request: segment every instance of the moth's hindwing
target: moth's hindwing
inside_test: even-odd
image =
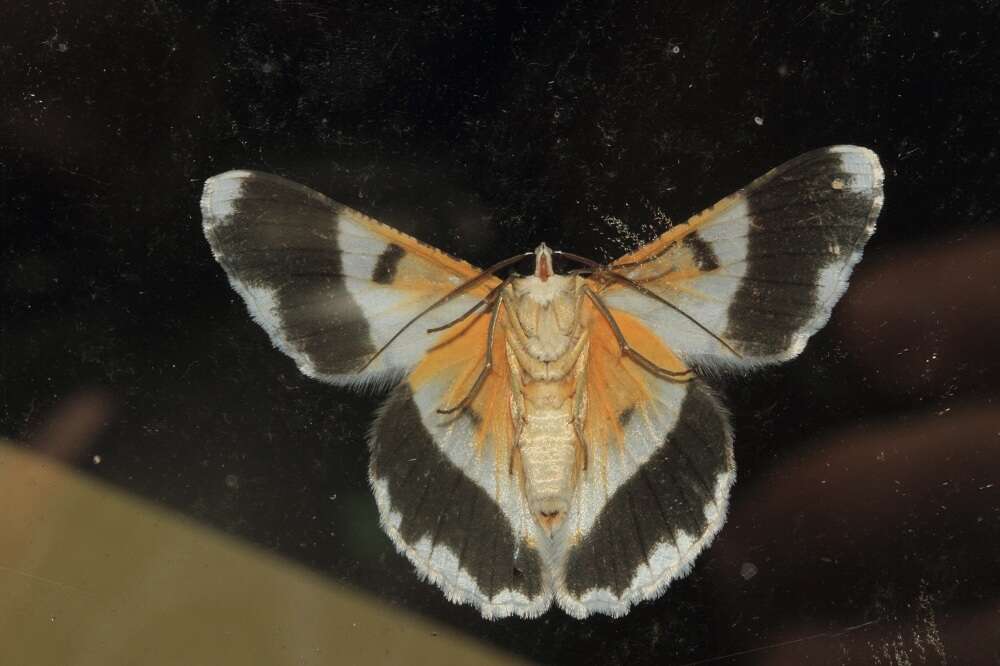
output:
[[[618,342],[606,320],[596,313],[590,313],[590,351],[587,373],[588,408],[584,434],[591,449],[588,468],[582,475],[568,518],[557,576],[557,601],[565,611],[580,618],[593,613],[623,615],[636,602],[657,597],[671,581],[683,575],[724,524],[729,491],[736,475],[731,436],[726,413],[699,380],[679,381],[658,377],[620,353]],[[662,368],[678,372],[685,366],[642,322],[622,311],[610,311],[631,346]]]
[[[392,394],[377,421],[372,435],[370,476],[383,526],[400,552],[408,557],[420,574],[441,587],[451,601],[475,605],[485,617],[538,616],[550,606],[552,597],[547,571],[533,535],[533,522],[523,502],[519,475],[511,466],[513,431],[510,413],[510,388],[505,348],[505,328],[501,314],[494,343],[492,370],[468,406],[450,415],[437,411],[458,405],[472,388],[486,359],[487,312],[443,332],[424,359]]]
[[[618,282],[605,289],[606,303],[640,317],[686,360],[742,366],[786,360],[799,354],[810,337],[826,323],[872,233],[883,201],[883,172],[876,154],[857,146],[836,146],[812,151],[783,164],[736,193],[636,251],[617,260],[612,267],[672,304],[671,308]]]
[[[488,280],[436,310],[409,329],[366,368],[365,363],[410,319],[479,271],[468,265],[301,185],[273,175],[247,171],[230,171],[207,180],[201,202],[205,233],[214,254],[256,321],[267,331],[275,345],[294,359],[304,374],[333,383],[359,383],[386,380],[413,367],[424,356],[431,338],[425,329],[448,321],[475,303],[496,281]]]

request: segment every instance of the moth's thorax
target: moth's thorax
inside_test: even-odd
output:
[[[566,355],[583,334],[584,327],[580,317],[583,281],[577,276],[550,275],[544,279],[534,276],[513,279],[509,288],[508,297],[514,325],[512,333],[516,344],[525,355],[538,362],[551,363]]]

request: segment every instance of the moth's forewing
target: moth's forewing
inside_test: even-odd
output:
[[[869,149],[853,146],[836,146],[812,151],[779,166],[741,190],[636,251],[615,261],[618,270],[671,303],[675,307],[655,306],[650,299],[619,283],[612,284],[603,295],[609,305],[637,315],[686,361],[701,364],[745,367],[786,360],[799,354],[810,337],[826,323],[872,233],[883,202],[883,172],[877,156]]]
[[[370,364],[371,357],[410,320],[461,283],[479,273],[477,269],[301,185],[271,174],[232,170],[207,180],[201,202],[205,233],[216,259],[224,268],[234,289],[242,296],[252,317],[266,330],[275,345],[295,360],[302,372],[317,379],[342,384],[387,383],[413,368],[424,356],[433,339],[425,329],[451,320],[477,301],[496,281],[487,280],[428,314],[418,326],[411,326]]]

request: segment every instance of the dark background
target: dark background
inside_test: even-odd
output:
[[[998,3],[791,2],[397,3],[80,1],[5,4],[0,13],[0,196],[2,308],[0,360],[0,433],[62,457],[86,472],[401,606],[440,619],[496,645],[540,661],[589,660],[617,663],[995,663],[1000,660],[1000,407],[1000,257]],[[545,243],[602,260],[618,256],[802,151],[836,142],[871,146],[886,170],[886,204],[875,236],[830,324],[794,362],[744,377],[714,378],[733,413],[739,474],[728,524],[688,577],[622,619],[573,620],[555,609],[539,619],[487,622],[421,581],[381,532],[366,481],[366,433],[379,399],[304,379],[252,321],[211,256],[201,231],[198,202],[204,178],[235,167],[284,174],[481,266]]]

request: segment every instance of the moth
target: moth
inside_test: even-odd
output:
[[[487,618],[539,616],[554,603],[577,619],[596,613],[622,616],[636,603],[658,597],[671,581],[686,574],[723,525],[736,469],[727,412],[700,376],[705,369],[743,371],[793,358],[827,321],[873,231],[883,200],[883,172],[876,154],[859,146],[832,146],[798,156],[629,254],[606,265],[542,245],[482,271],[297,183],[266,173],[232,170],[207,180],[201,202],[205,234],[215,257],[256,321],[307,376],[336,385],[392,387],[371,431],[369,476],[383,528],[399,551],[453,602],[472,604]],[[534,262],[531,275],[513,272],[520,262]],[[556,273],[553,257],[575,268]]]

